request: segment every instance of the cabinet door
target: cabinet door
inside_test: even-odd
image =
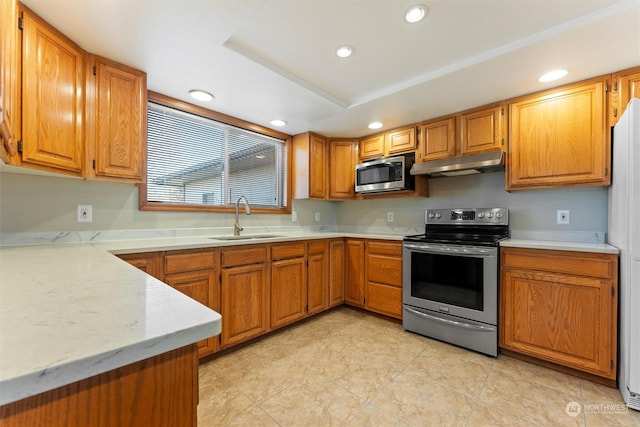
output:
[[[355,174],[356,154],[355,152],[357,145],[356,141],[351,140],[345,141],[331,141],[329,144],[330,175],[329,186],[329,199],[353,199],[355,196]]]
[[[84,52],[79,47],[26,9],[23,12],[22,72],[22,137],[23,143],[22,164],[34,164],[81,176],[84,155]]]
[[[143,166],[146,149],[146,74],[142,72],[100,57],[94,57],[93,77],[95,85],[95,101],[89,104],[95,117],[94,130],[96,139],[95,152],[95,175],[101,177],[118,178],[138,182],[143,181]]]
[[[420,161],[435,160],[454,157],[456,144],[455,135],[455,116],[423,124],[420,129],[421,146],[420,155]]]
[[[271,262],[271,328],[276,328],[293,322],[306,316],[307,296],[307,271],[305,258],[295,258]]]
[[[307,311],[309,315],[323,311],[329,308],[329,261],[326,241],[321,241],[317,242],[310,242],[308,245],[309,249],[308,262],[308,306]]]
[[[379,134],[359,139],[359,158],[362,160],[366,159],[370,159],[380,157],[384,155],[384,147],[385,141],[384,134]]]
[[[504,272],[502,277],[501,298],[502,315],[501,322],[501,346],[516,351],[611,379],[615,379],[615,345],[612,339],[612,322],[615,312],[611,281],[595,278],[512,269]]]
[[[326,198],[327,194],[327,143],[326,139],[317,135],[311,134],[310,139],[310,181],[309,196],[313,198]]]
[[[150,253],[139,253],[118,255],[118,257],[139,269],[160,280],[164,280],[162,257],[162,252],[152,252]]]
[[[0,5],[0,132],[0,159],[6,163],[10,163],[13,156],[17,153],[17,142],[20,138],[19,123],[20,110],[19,89],[19,60],[18,13],[18,2],[14,0],[1,0]]]
[[[510,123],[509,153],[507,161],[507,190],[523,188],[542,188],[575,185],[610,185],[610,152],[609,135],[605,128],[605,104],[604,79],[598,79],[518,99],[510,103],[509,117]]]
[[[614,126],[619,118],[624,112],[631,98],[640,98],[640,67],[637,67],[630,70],[626,70],[615,74],[615,84],[617,91],[615,93],[617,97],[617,102],[612,103],[613,107],[611,126]]]
[[[165,276],[165,282],[177,290],[208,307],[216,311],[220,312],[220,294],[216,276],[215,270],[205,270],[193,271],[182,273],[169,274]],[[219,337],[215,336],[207,339],[202,340],[197,343],[199,358],[213,353],[219,349]]]
[[[268,330],[269,318],[269,278],[267,264],[255,264],[251,265],[222,269],[221,296],[221,314],[223,319],[222,326],[222,346],[227,347],[260,335]]]
[[[459,139],[460,143],[460,148],[459,155],[474,154],[501,149],[503,140],[503,120],[504,106],[500,105],[494,107],[462,113],[459,117],[460,135]]]
[[[402,318],[402,247],[400,242],[390,242],[368,241],[366,245],[365,309],[397,318]]]
[[[359,307],[364,307],[364,266],[365,246],[363,240],[358,240],[348,239],[346,242],[346,261],[345,284],[345,303]]]
[[[410,152],[416,149],[416,127],[410,127],[408,128],[402,129],[389,132],[385,135],[386,151],[388,155]]]
[[[329,304],[331,307],[343,304],[345,300],[345,246],[344,240],[340,239],[330,241],[329,246]]]

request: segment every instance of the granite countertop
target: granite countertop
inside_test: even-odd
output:
[[[116,254],[265,243],[338,237],[371,238],[401,240],[403,236],[357,233],[300,232],[296,233],[274,233],[275,237],[241,240],[216,240],[206,236],[167,237],[75,243],[56,243],[0,247],[0,406],[181,347],[221,333],[221,318],[219,314],[114,256]]]
[[[350,237],[401,241],[404,235],[416,233],[412,229],[396,234],[303,231],[293,232],[254,232],[266,238],[235,240],[217,240],[215,234],[60,243],[0,247],[0,350],[0,406],[5,404],[163,353],[221,333],[221,315],[114,256],[118,254],[284,242],[288,241]],[[518,239],[501,241],[501,246],[612,253],[619,253],[616,247],[602,243],[581,243]]]

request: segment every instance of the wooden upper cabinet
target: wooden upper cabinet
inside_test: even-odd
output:
[[[322,136],[309,132],[303,134],[295,135],[292,142],[293,195],[293,199],[304,199],[308,198],[325,199],[328,197],[328,159],[327,139]]]
[[[614,126],[620,117],[624,112],[631,98],[640,98],[640,67],[636,67],[631,69],[621,71],[613,74],[613,82],[612,101],[610,104],[610,125]]]
[[[355,198],[355,166],[357,162],[357,141],[353,140],[333,140],[329,142],[329,199],[351,199]]]
[[[391,155],[403,153],[415,150],[416,148],[416,128],[412,126],[407,128],[396,130],[389,132],[385,135],[386,151],[386,155]]]
[[[359,140],[359,157],[361,160],[372,159],[384,156],[385,152],[385,137],[384,133],[376,134],[377,135],[368,136]]]
[[[83,171],[84,156],[85,54],[82,49],[29,10],[21,5],[21,12],[23,20],[22,45],[22,164],[36,165],[46,169],[81,176]]]
[[[87,112],[89,140],[95,139],[95,143],[89,145],[89,155],[90,168],[95,176],[99,177],[140,182],[144,181],[144,166],[146,151],[147,97],[146,84],[146,73],[117,63],[108,59],[93,55],[90,59],[87,77]]]
[[[456,152],[456,120],[454,116],[442,119],[439,119],[425,123],[420,126],[420,137],[422,141],[417,161],[422,161],[435,160],[454,157]]]
[[[416,129],[413,125],[402,129],[397,129],[384,133],[364,137],[359,140],[359,158],[362,160],[372,159],[384,156],[389,156],[414,151],[417,145],[416,134]]]
[[[17,0],[1,0],[0,5],[0,160],[6,163],[12,163],[14,157],[17,153],[17,142],[20,138],[20,128],[19,63],[18,4]]]
[[[561,186],[590,185],[600,185],[605,186],[610,184],[610,136],[605,118],[606,111],[605,78],[597,78],[523,97],[509,101],[509,112],[510,128],[506,186],[507,191],[525,188],[545,188]]]
[[[493,107],[479,109],[461,113],[458,118],[460,136],[459,155],[477,154],[479,153],[501,149],[504,141],[504,132],[505,121],[503,120],[504,110],[504,103]]]

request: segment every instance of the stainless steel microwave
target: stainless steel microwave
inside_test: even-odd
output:
[[[414,190],[414,178],[409,172],[415,160],[415,154],[411,154],[380,158],[358,164],[355,168],[355,191],[358,193],[370,193],[405,190]]]

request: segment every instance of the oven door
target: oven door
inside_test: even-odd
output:
[[[462,318],[473,320],[497,326],[498,247],[488,247],[438,244],[404,241],[403,246],[403,304]]]

